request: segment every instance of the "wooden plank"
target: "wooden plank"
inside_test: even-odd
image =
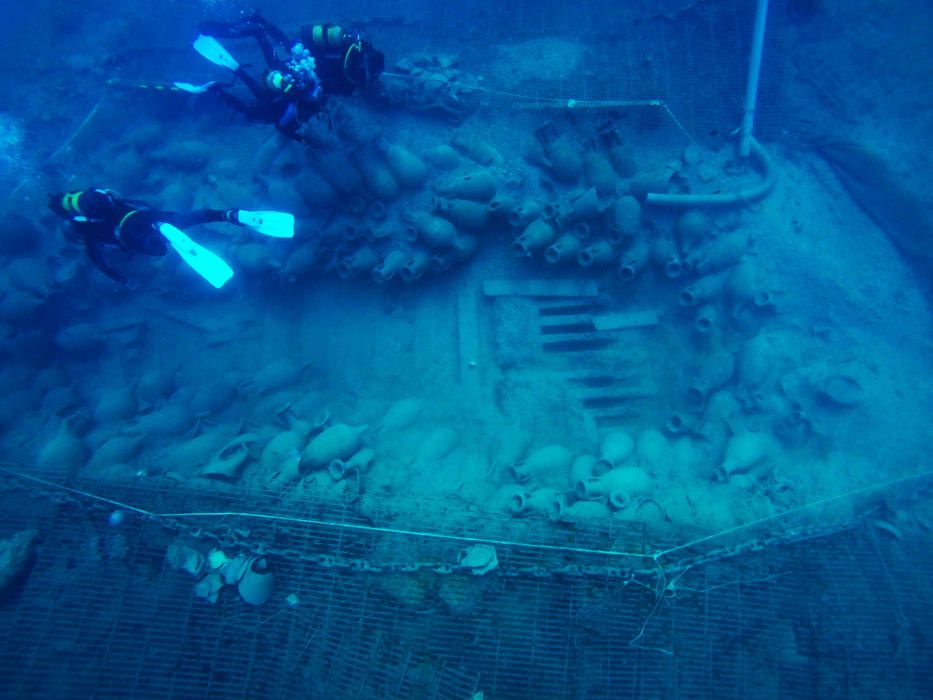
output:
[[[559,370],[555,373],[565,381],[592,387],[626,385],[632,384],[633,379],[639,379],[642,370],[630,367],[626,362],[624,370],[617,365],[611,370],[602,370],[598,369],[588,370],[582,370],[576,367],[569,370]]]
[[[543,345],[567,343],[591,343],[595,346],[603,347],[609,345],[619,342],[619,337],[612,333],[602,333],[590,331],[582,332],[554,333],[542,334],[540,338]]]
[[[551,299],[539,302],[539,315],[543,317],[558,317],[563,315],[576,314],[583,314],[590,315],[593,311],[594,303],[587,299],[561,299]]]
[[[596,297],[599,293],[596,281],[588,280],[562,279],[558,280],[485,280],[483,286],[483,292],[485,296],[493,297],[502,296],[561,297]]]
[[[596,418],[591,412],[584,411],[583,416],[583,428],[586,439],[592,444],[599,444],[599,432]]]
[[[590,315],[562,315],[560,316],[551,316],[541,317],[540,325],[542,329],[549,328],[575,325],[584,326],[591,331],[594,330]]]
[[[652,385],[644,384],[646,385],[634,385],[619,387],[589,389],[589,391],[581,391],[577,394],[581,400],[593,403],[602,403],[623,402],[634,399],[653,397],[659,393],[657,388]]]
[[[478,325],[479,312],[478,291],[472,284],[464,283],[458,291],[458,336],[459,358],[459,376],[462,389],[466,398],[477,403],[481,397],[480,365],[480,343]]]
[[[658,315],[656,310],[652,309],[645,310],[596,315],[592,316],[592,321],[595,329],[601,331],[618,330],[658,325]]]
[[[588,413],[596,420],[598,424],[602,423],[604,419],[616,419],[620,421],[641,416],[643,412],[634,407],[628,406],[618,407],[594,409],[583,409]]]

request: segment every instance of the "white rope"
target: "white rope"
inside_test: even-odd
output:
[[[542,550],[622,557],[629,556],[648,559],[652,558],[650,554],[623,552],[616,550],[609,550],[529,543],[525,542],[446,534],[434,532],[381,527],[292,516],[234,511],[218,511],[163,513],[157,513],[119,501],[5,468],[0,466],[0,472],[22,479],[97,501],[153,519],[219,518],[233,517],[329,527],[368,532],[393,534],[453,541],[497,545],[508,547],[519,547]],[[7,462],[3,464],[15,464]]]
[[[593,108],[608,109],[626,107],[651,107],[663,109],[677,127],[691,143],[696,144],[695,140],[664,101],[658,99],[636,100],[591,100],[568,98],[541,97],[499,90],[453,82],[442,76],[432,76],[424,77],[390,72],[386,72],[381,75],[402,80],[439,82],[486,94],[515,99],[544,105],[554,108],[580,109]]]
[[[59,156],[86,127],[92,120],[98,111],[102,103],[104,98],[101,97],[72,134],[50,155],[42,162],[40,168],[43,168]],[[7,198],[12,199],[26,183],[26,178],[23,178],[9,194]]]
[[[234,511],[200,511],[169,513],[157,513],[126,503],[22,473],[0,466],[0,471],[14,477],[80,496],[155,519],[216,518],[234,517],[328,527],[367,532],[389,534],[530,549],[618,557],[630,557],[658,561],[669,554],[767,523],[779,520],[810,509],[863,494],[933,477],[933,470],[901,477],[862,487],[840,494],[824,498],[769,516],[736,526],[663,550],[652,553],[641,553],[525,542],[439,533],[435,532],[381,527],[292,516]],[[11,462],[1,462],[8,465],[22,466]]]

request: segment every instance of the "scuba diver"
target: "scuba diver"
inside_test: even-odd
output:
[[[374,82],[384,72],[384,54],[373,47],[371,43],[364,39],[358,30],[348,31],[337,25],[323,24],[325,25],[302,25],[301,30],[301,44],[310,47],[310,51],[316,62],[317,72],[321,80],[325,95],[350,95],[358,88],[362,88]]]
[[[375,81],[384,70],[384,56],[357,32],[346,31],[335,25],[306,25],[301,28],[301,40],[291,42],[283,31],[255,12],[231,23],[205,22],[199,26],[200,35],[194,43],[195,50],[212,63],[231,70],[244,84],[253,96],[253,102],[247,102],[231,94],[216,82],[198,85],[176,81],[176,87],[191,93],[213,92],[234,109],[254,121],[273,123],[280,132],[295,140],[304,141],[299,130],[308,120],[323,110],[326,98],[331,95],[350,95],[359,87],[363,87]],[[253,37],[260,46],[267,66],[259,81],[249,75],[218,41],[217,38]]]
[[[62,225],[67,240],[83,243],[90,259],[98,269],[115,281],[125,285],[128,281],[106,261],[103,250],[107,248],[154,256],[164,256],[170,245],[189,266],[216,288],[222,287],[233,275],[233,270],[216,254],[192,241],[181,229],[205,223],[224,222],[250,227],[260,233],[274,237],[291,238],[294,234],[294,216],[285,212],[205,209],[182,213],[155,210],[143,201],[123,198],[117,191],[103,188],[90,189],[49,195],[49,208],[63,220]]]

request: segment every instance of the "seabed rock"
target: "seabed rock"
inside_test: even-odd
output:
[[[25,576],[32,560],[38,535],[37,530],[24,530],[0,542],[0,595],[5,594],[10,587]]]

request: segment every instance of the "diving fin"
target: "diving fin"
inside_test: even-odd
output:
[[[289,213],[274,211],[255,211],[237,210],[237,222],[249,227],[264,235],[281,238],[290,238],[294,237],[295,216]]]
[[[200,85],[195,85],[190,83],[175,81],[173,84],[176,88],[182,91],[193,94],[198,94],[206,92],[218,82],[213,81]]]
[[[232,56],[215,38],[200,34],[193,44],[194,49],[205,58],[216,65],[227,68],[233,72],[239,69],[239,64]]]
[[[187,235],[173,225],[166,223],[158,223],[157,228],[186,263],[213,286],[219,289],[233,277],[234,272],[227,263],[214,253],[191,240]]]

